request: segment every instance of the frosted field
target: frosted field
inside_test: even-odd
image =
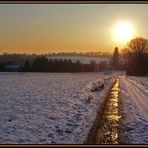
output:
[[[105,95],[113,83],[114,81],[113,75],[108,75],[96,73],[80,74],[60,74],[38,73],[0,73],[0,144],[78,144],[84,142],[95,118],[97,110],[104,101]],[[100,86],[104,83],[104,89],[100,89]]]

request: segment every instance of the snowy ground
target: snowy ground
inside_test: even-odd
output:
[[[124,76],[120,76],[121,96],[121,104],[122,124],[122,138],[123,143],[134,144],[148,144],[148,77],[126,77],[123,75]],[[126,141],[127,139],[125,138],[128,138],[128,141]]]
[[[97,73],[79,74],[59,74],[37,73],[0,73],[0,140],[0,144],[76,144],[83,143],[86,138],[89,131],[91,127],[96,115],[96,111],[103,102],[107,91],[108,91],[114,81],[113,75],[106,75]],[[139,118],[142,123],[145,122],[147,116]],[[146,129],[141,129],[145,132]],[[123,81],[123,86],[124,84],[124,78]]]

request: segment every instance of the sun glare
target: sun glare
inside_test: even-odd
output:
[[[121,42],[126,42],[133,38],[134,34],[134,29],[132,25],[133,24],[131,24],[128,22],[120,22],[116,24],[113,30],[113,32],[115,39]]]

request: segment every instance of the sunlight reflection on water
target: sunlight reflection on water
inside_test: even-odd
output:
[[[121,117],[119,113],[119,107],[118,103],[119,95],[119,79],[117,78],[116,82],[112,88],[109,96],[108,101],[105,108],[101,122],[102,123],[99,129],[98,128],[97,137],[97,143],[100,144],[118,144],[119,138],[118,134],[118,130],[119,120]]]

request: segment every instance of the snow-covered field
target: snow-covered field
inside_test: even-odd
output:
[[[108,75],[96,73],[78,74],[60,74],[38,73],[0,73],[0,144],[78,144],[84,142],[95,118],[97,109],[100,107],[103,102],[107,92],[113,83],[114,81],[113,75]],[[142,121],[146,118],[142,117],[140,121]],[[141,129],[145,132],[146,129]]]
[[[120,81],[121,93],[120,91],[121,97],[121,105],[122,123],[122,138],[123,143],[134,144],[148,144],[148,77],[126,77],[123,75],[124,76],[120,76]],[[128,141],[125,140],[129,139],[128,140]]]

